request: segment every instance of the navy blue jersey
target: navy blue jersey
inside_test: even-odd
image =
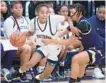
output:
[[[102,49],[103,46],[101,40],[99,39],[99,35],[97,34],[96,29],[92,27],[92,26],[89,22],[88,20],[82,19],[81,19],[77,25],[77,27],[81,30],[82,34],[79,36],[81,36],[81,40],[84,47],[84,49],[94,48],[98,50]],[[84,30],[83,31],[83,29],[84,29]]]
[[[102,43],[99,38],[99,36],[96,31],[94,27],[93,29],[90,23],[89,22],[89,21],[84,18],[81,18],[81,19],[76,26],[77,28],[81,30],[82,33],[80,35],[80,37],[79,37],[84,47],[84,50],[92,48],[94,49],[101,50],[103,45],[102,44]],[[68,28],[68,30],[69,30],[69,29]]]

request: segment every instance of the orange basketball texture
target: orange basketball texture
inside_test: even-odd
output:
[[[9,39],[11,44],[16,47],[20,47],[24,45],[26,41],[26,36],[20,32],[14,32],[10,35]]]

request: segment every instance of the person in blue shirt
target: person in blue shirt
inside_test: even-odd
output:
[[[101,51],[103,55],[103,57],[102,61],[104,61],[100,64],[104,64],[105,63],[104,58],[105,60],[105,7],[106,6],[102,5],[97,8],[97,12],[95,16],[94,14],[91,18],[88,19],[89,22],[93,27],[94,28],[96,29],[97,33],[98,34],[100,39],[103,44],[103,49]],[[103,78],[104,76],[101,71],[99,67],[98,69],[98,65],[94,70],[93,75],[93,77],[98,78]]]
[[[97,32],[101,37],[105,38],[105,6],[101,5],[101,6],[97,8],[97,12],[96,15],[94,15],[90,18],[89,19],[90,24],[95,28]]]

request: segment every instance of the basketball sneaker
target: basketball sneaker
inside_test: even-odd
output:
[[[27,82],[28,83],[29,81],[26,75],[26,73],[22,73],[21,75],[20,73],[20,79],[19,80],[23,83],[23,82]]]
[[[92,77],[100,79],[105,78],[105,76],[104,76],[99,68],[95,68],[93,72],[93,73]]]
[[[16,71],[15,72],[11,72],[7,69],[2,69],[2,71],[4,75],[5,80],[8,82],[10,82],[16,79],[19,79],[20,77],[20,73]]]

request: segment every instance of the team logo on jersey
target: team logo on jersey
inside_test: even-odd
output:
[[[20,26],[20,29],[28,29],[28,26]]]
[[[51,37],[47,35],[37,35],[37,38],[49,39],[51,39]]]

